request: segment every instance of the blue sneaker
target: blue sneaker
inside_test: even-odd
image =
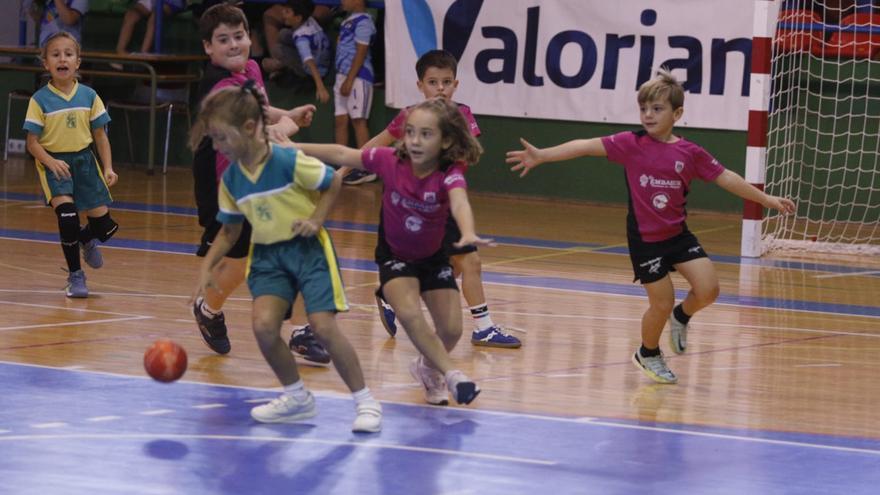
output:
[[[103,267],[103,257],[99,248],[97,239],[93,239],[85,243],[80,243],[81,250],[83,259],[90,268],[97,269]]]
[[[471,342],[473,345],[480,346],[506,348],[519,348],[522,344],[519,339],[505,332],[503,328],[497,324],[483,331],[475,330],[472,334]]]
[[[312,364],[327,365],[331,362],[331,357],[328,352],[318,340],[309,325],[294,326],[289,342],[289,347],[292,353]]]
[[[392,338],[395,337],[397,330],[395,313],[392,307],[377,294],[376,297],[377,306],[379,310],[380,319],[385,329]]]
[[[77,270],[77,271],[69,273],[68,278],[68,284],[66,288],[66,296],[70,298],[87,298],[89,293],[86,284],[86,278],[83,270]]]

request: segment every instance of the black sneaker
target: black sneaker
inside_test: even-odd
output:
[[[356,185],[376,181],[378,177],[377,174],[371,173],[365,170],[359,169],[352,169],[342,180],[343,184],[348,185]]]
[[[293,354],[309,362],[324,365],[329,364],[331,360],[328,352],[317,340],[309,325],[294,327],[289,343],[289,347]]]
[[[225,318],[222,312],[218,313],[214,318],[209,318],[202,313],[201,306],[204,298],[198,298],[193,305],[193,314],[203,338],[210,349],[219,354],[226,354],[230,352],[231,348],[231,344],[227,334],[227,329],[225,323]]]

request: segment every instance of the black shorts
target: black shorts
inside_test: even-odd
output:
[[[405,261],[395,258],[391,252],[390,248],[382,235],[380,235],[375,254],[375,260],[379,268],[380,287],[376,294],[383,298],[382,289],[390,280],[401,277],[412,277],[418,279],[420,293],[438,289],[451,289],[458,290],[452,267],[446,254],[442,248],[430,257],[416,261]]]
[[[442,248],[448,256],[462,255],[478,251],[476,245],[468,245],[460,248],[453,245],[455,242],[459,241],[461,237],[461,233],[456,221],[450,213],[446,223],[444,237],[442,243]]]
[[[643,284],[654,282],[663,278],[671,271],[676,271],[673,265],[708,256],[694,235],[689,231],[685,231],[674,237],[660,242],[645,242],[633,239],[628,239],[629,252],[634,272],[634,281],[638,280]]]
[[[247,220],[243,221],[241,234],[230,250],[225,256],[230,258],[237,259],[246,258],[249,253],[252,227]],[[215,220],[205,227],[196,255],[203,258],[207,253],[210,247],[223,225],[215,219]]]

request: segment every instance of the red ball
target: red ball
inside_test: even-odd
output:
[[[180,378],[186,370],[187,366],[187,356],[185,350],[178,344],[170,340],[164,339],[160,339],[153,343],[146,351],[144,355],[144,368],[149,375],[156,380],[162,382],[171,382]]]

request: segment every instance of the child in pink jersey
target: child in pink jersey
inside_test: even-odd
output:
[[[427,402],[437,405],[448,405],[447,388],[458,403],[469,404],[480,392],[476,384],[454,367],[449,355],[462,335],[461,305],[453,270],[443,245],[447,219],[451,213],[462,231],[456,247],[475,244],[490,245],[492,240],[479,238],[475,233],[473,215],[467,198],[464,174],[465,164],[475,165],[483,149],[469,131],[467,123],[455,104],[438,97],[414,106],[408,114],[403,140],[397,149],[382,147],[358,150],[338,145],[314,144],[296,144],[302,151],[319,159],[348,167],[364,169],[381,177],[384,183],[382,214],[376,256],[380,277],[380,292],[397,313],[397,317],[421,355],[412,362],[410,369],[413,375],[424,387]],[[419,296],[425,303],[436,325],[436,333],[432,331],[421,310]]]
[[[719,294],[719,286],[714,267],[696,238],[687,228],[685,204],[691,181],[696,178],[712,182],[740,197],[786,213],[792,213],[796,205],[789,199],[768,195],[748,183],[736,173],[726,169],[701,147],[673,134],[673,126],[683,113],[684,89],[667,70],[660,70],[657,76],[640,87],[638,94],[642,131],[620,133],[600,138],[574,140],[551,148],[539,149],[522,139],[525,150],[507,152],[507,161],[523,176],[542,163],[569,159],[582,156],[604,156],[624,166],[629,195],[627,223],[628,245],[635,278],[644,285],[650,305],[641,318],[642,345],[632,358],[635,365],[654,381],[661,383],[676,383],[677,377],[668,367],[659,348],[659,340],[668,318],[670,345],[675,354],[686,352],[688,321],[698,311],[713,303]],[[692,286],[685,299],[677,306],[669,271],[679,271]]]

